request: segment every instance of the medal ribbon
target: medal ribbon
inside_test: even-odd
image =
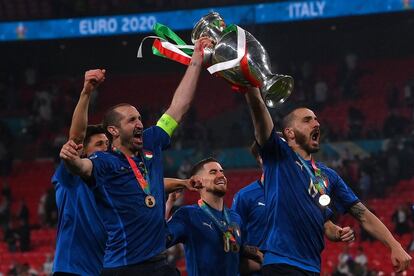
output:
[[[133,159],[125,154],[124,155],[128,161],[138,182],[145,194],[149,195],[150,193],[150,188],[149,181],[146,180],[142,175],[136,164],[133,160],[131,160]]]
[[[260,183],[263,188],[264,186],[264,173],[262,173],[260,179]]]
[[[322,176],[320,168],[317,167],[315,162],[313,158],[311,158],[311,164],[314,171],[314,174],[308,166],[305,160],[297,153],[296,154],[297,156],[300,161],[305,168],[307,172],[311,178],[313,183],[315,187],[321,195],[324,195],[327,188],[329,184],[328,179],[323,177]]]
[[[223,208],[224,218],[226,222],[227,226],[226,226],[217,219],[211,211],[209,206],[201,199],[199,199],[198,202],[199,207],[207,214],[207,216],[211,218],[216,226],[220,229],[227,238],[229,238],[230,242],[234,243],[238,243],[237,242],[230,228],[230,220],[228,212],[226,207]]]
[[[317,167],[315,162],[313,158],[311,158],[311,164],[314,171],[316,177],[318,177],[319,181],[317,181],[316,187],[318,190],[322,195],[325,194],[325,190],[326,190],[329,184],[328,179],[323,177],[322,178],[321,169]]]

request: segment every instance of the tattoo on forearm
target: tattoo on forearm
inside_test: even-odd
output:
[[[192,62],[191,60],[190,65],[194,66],[198,66],[198,63],[193,61]]]
[[[356,204],[350,208],[350,214],[356,218],[356,219],[361,220],[363,217],[367,209],[366,208],[363,204],[359,203],[357,204]]]

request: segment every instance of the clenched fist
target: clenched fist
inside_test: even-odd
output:
[[[89,94],[94,90],[105,80],[105,76],[106,70],[104,69],[95,69],[91,70],[85,71],[84,84],[82,92],[85,93]]]

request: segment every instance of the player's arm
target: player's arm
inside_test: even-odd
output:
[[[164,189],[166,193],[171,193],[180,190],[186,189],[192,191],[197,191],[197,190],[194,186],[194,182],[189,179],[168,178],[167,178],[164,178]]]
[[[255,137],[260,146],[263,146],[270,136],[274,126],[271,116],[261,96],[260,92],[258,88],[250,87],[246,87],[241,89],[245,93],[245,97],[248,104],[255,131]]]
[[[167,223],[167,227],[166,246],[168,248],[178,243],[185,243],[189,234],[190,234],[189,227],[187,222],[187,218],[189,214],[183,210],[183,206],[176,211],[168,221]]]
[[[201,38],[196,42],[193,55],[190,63],[186,71],[184,76],[174,94],[170,107],[167,109],[166,114],[170,115],[178,124],[186,112],[188,111],[193,100],[197,84],[202,67],[203,59],[203,49],[207,47],[212,47],[212,43],[210,39],[206,38]]]
[[[182,195],[180,192],[171,192],[170,194],[169,192],[168,198],[166,202],[165,220],[166,219],[167,220],[171,217],[172,213],[171,212],[173,208],[175,203]]]
[[[329,220],[325,222],[324,227],[324,231],[325,235],[330,241],[337,242],[351,242],[355,240],[355,234],[351,227],[343,227],[343,228],[335,224],[330,220]]]
[[[92,92],[105,80],[105,69],[96,69],[92,70],[89,70],[85,72],[83,88],[73,114],[69,134],[69,140],[73,140],[77,144],[82,144],[85,137],[88,121],[88,109]]]
[[[252,260],[259,263],[260,265],[263,261],[263,254],[259,249],[259,248],[255,246],[245,245],[242,248],[242,254],[241,252],[242,257]]]
[[[261,264],[253,260],[245,258],[241,258],[240,263],[240,271],[241,275],[249,275],[254,272],[260,272],[261,270]]]
[[[393,237],[391,233],[383,223],[371,212],[360,202],[351,207],[349,210],[349,213],[360,222],[361,226],[369,233],[374,237],[380,241],[391,250],[391,260],[394,267],[397,272],[401,272],[407,269],[410,264],[411,260],[411,256],[404,250],[399,242]]]
[[[68,170],[73,174],[78,175],[85,179],[90,178],[92,174],[93,164],[91,160],[86,158],[80,159],[79,152],[82,148],[82,144],[77,145],[73,140],[70,140],[62,146],[60,153],[60,157],[63,161]]]

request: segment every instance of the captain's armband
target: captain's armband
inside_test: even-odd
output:
[[[176,128],[177,128],[178,124],[173,117],[165,113],[164,113],[158,121],[156,125],[161,128],[171,137]]]

